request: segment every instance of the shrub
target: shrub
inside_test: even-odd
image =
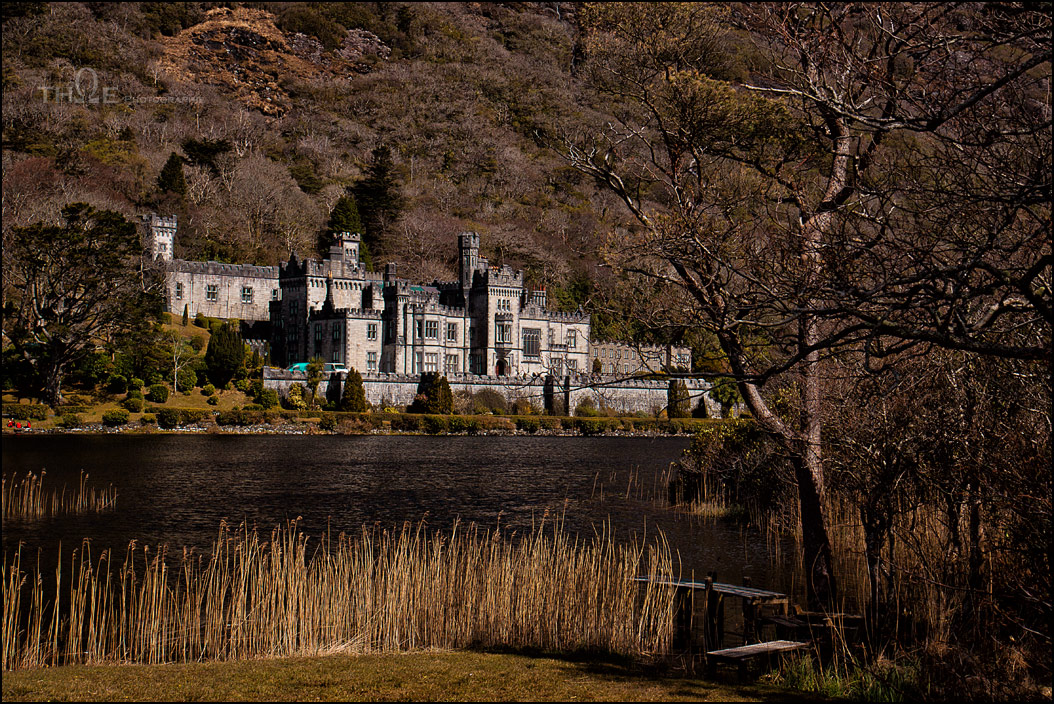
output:
[[[64,413],[57,422],[60,427],[67,428],[72,428],[81,426],[83,421],[81,417],[74,413]]]
[[[517,429],[530,433],[535,433],[540,429],[541,425],[537,417],[518,417],[516,420]]]
[[[575,417],[596,417],[600,415],[592,398],[587,397],[581,400],[576,407],[574,413]]]
[[[400,414],[392,420],[392,429],[397,431],[408,432],[418,432],[421,428],[420,416],[409,414]]]
[[[216,387],[212,383],[208,383],[203,386],[201,390],[201,394],[208,397],[213,396],[216,392]]]
[[[260,406],[266,409],[278,407],[280,399],[277,390],[270,388],[261,390],[258,400]]]
[[[327,413],[320,418],[318,425],[319,429],[332,432],[337,428],[337,420],[334,415]]]
[[[107,381],[107,390],[113,393],[125,393],[128,389],[128,379],[123,375],[114,373],[116,374],[111,374]]]
[[[138,399],[143,400],[144,396],[141,390],[135,389],[131,389],[128,393],[127,398],[132,399]]]
[[[159,383],[155,383],[149,387],[147,398],[154,403],[165,403],[168,399],[170,391],[166,385]]]
[[[3,414],[17,420],[45,420],[47,416],[48,406],[41,404],[15,404],[3,404]]]
[[[263,381],[259,379],[250,381],[247,393],[257,402],[259,403],[260,397],[264,390]]]
[[[235,389],[244,393],[248,392],[250,387],[250,383],[248,379],[238,379],[234,384]]]
[[[549,416],[540,416],[538,420],[541,428],[548,430],[558,430],[562,429],[562,424],[560,418]]]
[[[206,403],[211,406],[215,406],[218,405],[218,397],[216,396],[210,396],[209,398],[208,396]]]
[[[499,393],[491,389],[484,389],[473,395],[473,409],[476,414],[491,413],[498,415],[505,414],[508,409],[508,404],[504,397]]]
[[[302,410],[306,408],[307,404],[305,398],[305,391],[302,384],[293,384],[290,388],[285,400],[285,406],[291,410]]]
[[[212,418],[213,412],[208,410],[198,409],[184,409],[180,411],[180,416],[182,424],[195,423]]]
[[[145,405],[142,398],[129,397],[124,400],[121,405],[125,409],[130,412],[138,413],[142,411]]]
[[[223,426],[246,426],[252,424],[252,415],[242,410],[231,410],[217,413],[215,419],[217,424]]]
[[[443,416],[430,414],[422,416],[420,425],[422,430],[429,434],[435,435],[445,433],[448,429],[447,419]]]
[[[177,375],[177,379],[180,390],[187,391],[191,390],[197,385],[198,381],[197,373],[193,369],[185,368],[179,371]]]
[[[114,427],[126,424],[129,420],[129,412],[122,408],[120,409],[113,409],[105,412],[102,417],[103,424],[110,427]]]
[[[367,410],[367,405],[362,378],[360,373],[354,368],[349,370],[345,381],[340,404],[341,410],[352,412],[363,412]]]
[[[134,377],[129,380],[129,391],[135,391],[141,393],[141,390],[145,383],[142,379]]]
[[[83,405],[65,405],[56,409],[56,413],[62,415],[86,413],[90,410],[89,406]]]
[[[158,411],[156,416],[159,427],[164,428],[177,428],[181,423],[181,415],[179,410],[171,408],[162,408]]]
[[[157,419],[156,415],[149,413],[145,413],[140,419],[140,424],[145,426],[148,425],[153,425],[157,423]]]
[[[201,328],[207,328],[208,324],[206,318],[203,313],[199,312],[195,315],[194,321],[194,325]]]

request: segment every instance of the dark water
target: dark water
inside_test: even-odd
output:
[[[106,514],[3,523],[3,548],[9,556],[21,540],[30,551],[53,555],[61,542],[64,555],[90,537],[94,553],[113,547],[120,556],[128,544],[209,547],[222,520],[236,524],[245,520],[265,531],[296,517],[305,533],[356,531],[365,523],[390,527],[424,520],[431,529],[448,530],[456,520],[523,532],[546,517],[562,517],[565,529],[585,536],[607,529],[620,541],[664,531],[686,577],[716,570],[721,581],[737,582],[748,575],[755,585],[788,590],[788,571],[777,565],[769,541],[750,528],[709,524],[668,510],[654,499],[662,493],[661,477],[689,442],[680,438],[470,437],[389,436],[39,435],[3,438],[2,449],[4,477],[45,470],[47,487],[76,486],[80,470],[88,471],[91,484],[99,489],[112,483],[118,492],[116,511]]]

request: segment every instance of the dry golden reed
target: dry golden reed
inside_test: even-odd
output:
[[[477,646],[533,647],[553,651],[600,650],[625,654],[667,653],[672,638],[673,588],[633,582],[639,574],[671,577],[671,552],[661,535],[648,544],[617,545],[605,532],[587,540],[569,537],[559,526],[541,527],[519,538],[456,523],[450,535],[427,534],[423,527],[406,525],[398,532],[365,527],[355,536],[324,537],[317,547],[291,522],[262,541],[255,530],[221,528],[210,555],[204,556],[185,550],[178,557],[132,545],[120,565],[105,551],[93,562],[87,542],[72,556],[70,576],[63,575],[61,556],[53,583],[39,571],[23,571],[21,549],[3,568],[2,662],[5,670],[62,664],[122,662],[156,663]]]
[[[42,518],[65,514],[102,512],[113,509],[115,505],[117,492],[111,485],[102,491],[88,485],[88,474],[82,471],[76,490],[68,490],[64,484],[60,490],[45,490],[44,479],[46,472],[42,471],[39,475],[28,473],[22,479],[13,476],[9,486],[6,476],[2,481],[2,503],[4,519]]]

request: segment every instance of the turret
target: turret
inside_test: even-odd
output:
[[[154,212],[142,218],[147,231],[146,236],[146,249],[152,259],[159,259],[163,261],[169,261],[173,258],[174,250],[174,243],[177,227],[177,216],[159,217]]]

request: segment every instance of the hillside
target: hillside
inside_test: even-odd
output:
[[[561,290],[596,272],[589,239],[598,231],[615,226],[593,184],[569,169],[544,143],[601,118],[576,106],[583,101],[572,69],[576,55],[576,30],[567,4],[389,3],[336,4],[258,3],[213,7],[211,3],[23,3],[5,15],[3,30],[3,229],[57,216],[60,205],[77,199],[134,216],[151,211],[180,215],[179,257],[271,264],[293,252],[312,257],[336,199],[364,176],[376,146],[390,147],[401,210],[381,224],[374,261],[396,261],[411,279],[450,278],[454,269],[454,234],[465,229],[478,230],[490,259],[526,269],[531,283]],[[185,194],[159,192],[158,175],[172,153],[184,157]],[[188,151],[187,142],[216,148],[207,157]]]

